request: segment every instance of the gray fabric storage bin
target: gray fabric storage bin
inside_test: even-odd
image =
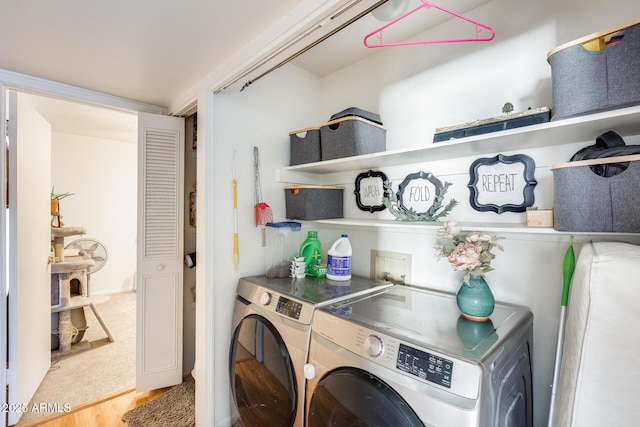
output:
[[[322,160],[321,156],[320,127],[312,127],[309,128],[293,131],[289,133],[290,141],[290,166],[307,163],[317,162]]]
[[[640,71],[640,23],[626,27],[622,27],[595,34],[561,46],[550,52],[548,58],[552,73],[553,120],[562,118],[633,105],[640,103],[640,80],[637,75]],[[622,37],[617,43],[597,51],[589,50],[582,45],[587,43],[604,45],[603,37],[613,33]]]
[[[559,231],[582,232],[640,232],[640,155],[632,155],[571,162],[551,166],[554,182],[554,228]],[[590,165],[624,162],[628,162],[628,168],[623,172],[611,177],[603,177],[596,174],[591,170]]]
[[[386,130],[383,126],[357,116],[349,116],[327,122],[320,127],[322,160],[328,160],[385,151],[386,147]]]
[[[338,119],[349,116],[357,116],[378,124],[383,125],[380,115],[376,113],[371,112],[355,107],[351,107],[334,114],[330,117],[330,121]]]
[[[286,219],[305,220],[313,220],[339,218],[343,218],[343,199],[344,187],[340,186],[310,186],[303,185],[299,186],[291,186],[285,187],[285,195]]]

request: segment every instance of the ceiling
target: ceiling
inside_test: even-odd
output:
[[[54,1],[48,0],[3,0],[0,38],[0,68],[110,94],[166,108],[266,30],[298,4],[300,0],[237,0],[231,1],[209,0],[123,0],[97,1],[75,0]],[[135,142],[137,135],[137,119],[135,115],[36,96],[32,101],[56,131]]]
[[[27,95],[29,102],[51,125],[52,131],[92,137],[107,140],[131,143],[137,143],[138,133],[138,123],[137,114],[124,112],[119,110],[104,108],[36,95]]]
[[[49,0],[5,0],[3,4],[3,21],[0,27],[0,39],[16,41],[12,43],[0,43],[0,68],[110,94],[163,107],[169,106],[273,25],[297,5],[300,0],[237,0],[224,2],[219,0],[113,0],[106,2],[71,0],[56,2]],[[56,131],[91,135],[103,138],[135,141],[137,134],[137,121],[134,115],[45,98],[37,100],[38,108]],[[367,15],[295,59],[294,63],[322,77],[384,49],[368,49],[363,44],[363,37],[386,23]],[[404,40],[449,18],[446,14],[420,11],[393,28],[385,29],[385,40]],[[489,0],[450,0],[448,7],[465,12]],[[412,8],[420,4],[420,0],[405,0],[406,7]]]
[[[231,1],[211,0],[121,0],[99,1],[75,0],[54,1],[48,0],[3,0],[0,36],[0,68],[107,93],[163,107],[168,106],[222,64],[268,29],[279,19],[297,5],[298,0],[235,0]]]
[[[381,13],[369,14],[354,22],[333,36],[327,39],[293,61],[298,66],[321,77],[324,77],[386,49],[402,49],[406,47],[367,48],[364,43],[365,36],[375,32],[381,27],[387,24],[392,19],[407,11],[411,11],[421,5],[420,0],[391,0],[379,7]],[[452,18],[452,16],[439,10],[426,8],[417,10],[404,18],[399,22],[383,30],[380,37],[387,43],[413,41],[425,41],[425,37],[420,34]],[[453,9],[459,13],[465,13],[491,0],[434,0],[440,5]],[[367,37],[368,45],[375,45],[377,40],[375,34]],[[466,24],[472,35],[475,29],[471,25]],[[421,52],[428,52],[428,47],[422,46]],[[450,37],[453,38],[461,36],[457,34]]]

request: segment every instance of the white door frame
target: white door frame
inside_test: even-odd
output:
[[[9,90],[45,96],[55,97],[75,102],[132,112],[146,112],[156,114],[167,114],[167,110],[164,108],[134,101],[119,97],[31,76],[0,69],[0,116],[4,119],[0,130],[0,140],[4,142],[6,138],[6,128],[4,121]],[[0,152],[0,163],[2,172],[0,176],[0,202],[3,206],[0,210],[0,234],[2,238],[0,242],[0,271],[7,272],[6,257],[6,230],[8,218],[6,218],[6,197],[5,193],[6,183],[4,171],[6,159],[6,153],[3,146]],[[7,328],[1,327],[0,333],[0,390],[5,390],[7,382],[6,374]],[[7,300],[3,292],[0,296],[0,319],[6,319],[7,313]],[[0,277],[0,287],[3,291],[7,288],[6,277],[3,273]],[[4,416],[0,416],[0,427],[6,427],[6,420]],[[1,403],[6,403],[6,393],[2,393]]]

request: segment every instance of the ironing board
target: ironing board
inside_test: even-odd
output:
[[[640,415],[640,407],[638,399],[638,385],[640,381],[640,318],[640,288],[638,281],[640,274],[640,246],[621,242],[589,242],[581,249],[574,273],[568,307],[566,332],[558,395],[558,409],[555,425],[580,427],[623,426],[637,425]]]

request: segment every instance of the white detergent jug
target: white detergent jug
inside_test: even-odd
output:
[[[338,281],[345,281],[351,279],[351,268],[352,248],[347,234],[342,234],[340,239],[336,240],[329,250],[328,252],[327,271],[326,277],[331,280]]]

